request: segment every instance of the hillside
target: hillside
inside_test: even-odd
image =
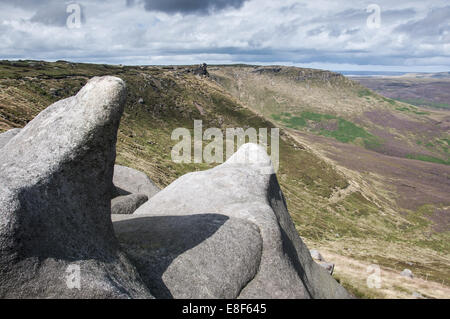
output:
[[[171,140],[171,132],[178,127],[193,129],[193,120],[203,120],[203,127],[217,127],[221,129],[240,127],[267,128],[281,126],[279,180],[297,229],[310,248],[318,248],[332,262],[336,262],[336,277],[356,295],[367,297],[410,297],[414,290],[430,297],[441,297],[449,294],[450,239],[448,213],[449,199],[448,132],[441,114],[419,108],[382,97],[339,75],[324,71],[280,67],[266,68],[243,66],[215,66],[208,69],[210,77],[193,74],[195,67],[122,67],[103,65],[75,64],[62,61],[51,63],[32,61],[9,62],[4,60],[0,65],[0,131],[23,126],[51,103],[74,94],[94,75],[116,75],[124,80],[128,87],[127,105],[119,130],[116,162],[144,171],[160,186],[164,187],[185,173],[210,168],[209,164],[176,164],[171,161],[170,152],[176,141]],[[369,289],[366,284],[366,266],[379,263],[385,275],[385,286],[379,290]],[[418,278],[408,282],[397,274],[404,268],[410,268]],[[429,162],[413,160],[407,157],[424,159]]]
[[[450,79],[447,73],[437,73],[435,74],[407,74],[403,76],[393,77],[354,77],[354,79],[363,85],[387,97],[412,104],[418,106],[429,108],[446,110],[450,109]]]
[[[311,132],[321,135],[331,137],[341,142],[358,144],[366,148],[384,154],[399,157],[410,158],[446,164],[450,164],[450,156],[448,152],[449,143],[450,113],[424,109],[384,97],[337,73],[315,70],[284,67],[268,67],[235,66],[209,70],[221,84],[243,103],[250,106],[257,112],[288,128]]]

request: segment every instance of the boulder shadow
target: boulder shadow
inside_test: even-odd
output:
[[[312,292],[308,289],[311,285],[306,274],[304,267],[300,261],[301,260],[298,249],[301,244],[301,239],[297,232],[287,209],[287,204],[277,179],[276,174],[271,174],[269,181],[269,190],[267,195],[269,203],[275,214],[278,222],[282,240],[283,250],[288,257],[302,282],[307,294],[312,297]]]
[[[133,216],[132,218],[113,222],[114,230],[122,248],[136,268],[144,282],[154,297],[164,299],[172,299],[173,295],[164,282],[163,277],[166,270],[178,256],[200,244],[216,233],[221,226],[225,223],[230,217],[218,214],[196,214],[198,215],[178,216]]]

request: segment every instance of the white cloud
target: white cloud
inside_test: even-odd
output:
[[[226,6],[223,1],[216,1],[214,9],[203,10],[199,5],[207,2],[201,0],[177,10],[178,0],[171,1],[170,9],[145,10],[143,1],[137,1],[135,5],[127,5],[127,1],[79,1],[83,8],[84,22],[80,29],[68,29],[63,23],[68,15],[61,7],[61,1],[50,0],[32,1],[12,1],[0,0],[0,58],[21,58],[55,60],[62,59],[77,61],[131,64],[155,64],[226,63],[291,64],[339,70],[374,69],[408,70],[415,71],[426,69],[450,71],[449,41],[450,37],[450,8],[446,1],[437,0],[433,1],[361,1],[356,5],[347,1],[299,1],[293,0],[281,1],[263,0],[235,1],[233,6]],[[369,29],[366,24],[367,16],[366,7],[372,3],[377,3],[381,8],[381,29]]]

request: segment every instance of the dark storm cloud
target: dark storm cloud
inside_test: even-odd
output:
[[[50,5],[55,3],[55,1],[53,0],[0,0],[0,4],[8,4],[13,6],[22,8],[27,9],[35,9],[46,5]],[[63,4],[65,2],[59,1]]]
[[[323,32],[327,29],[332,34],[336,36],[337,33],[341,33],[336,29],[341,29],[342,33],[343,31],[350,28],[353,30],[358,29],[365,24],[368,16],[366,9],[349,9],[327,16],[320,16],[309,20],[304,24],[314,24],[318,23],[323,25],[310,31],[312,36],[318,33]],[[415,16],[416,12],[413,8],[397,10],[382,10],[381,12],[382,22],[388,24],[399,23],[397,22],[406,21]],[[327,23],[323,24],[325,20]]]
[[[125,64],[179,64],[207,62],[212,63],[257,63],[308,64],[317,66],[334,67],[338,65],[361,65],[413,67],[417,65],[439,68],[450,65],[448,45],[450,41],[450,7],[447,0],[405,1],[376,0],[381,8],[381,28],[369,29],[366,21],[371,14],[366,9],[371,0],[363,0],[359,2],[319,0],[310,1],[302,0],[133,0],[0,0],[0,58],[62,59],[105,63],[109,62]],[[66,27],[67,17],[66,7],[67,3],[78,3],[84,6],[82,13],[86,14],[88,22],[75,32]]]
[[[368,15],[367,11],[364,9],[349,9],[326,17],[317,17],[307,21],[305,24],[308,25],[320,24],[307,32],[307,36],[316,36],[322,33],[326,33],[331,37],[338,37],[342,35],[353,35],[357,34],[366,26],[366,22]],[[382,22],[386,24],[394,24],[400,21],[407,21],[415,15],[416,11],[410,7],[409,9],[395,10],[386,10],[382,11]]]
[[[440,8],[436,8],[430,11],[425,18],[417,21],[412,21],[401,25],[397,27],[395,31],[409,34],[412,36],[438,36],[442,35],[446,32],[450,32],[450,6]]]
[[[66,11],[66,5],[63,3],[53,3],[50,5],[42,6],[38,8],[36,12],[29,21],[41,23],[46,25],[65,26],[66,24],[67,16],[69,15]]]
[[[328,50],[304,49],[293,49],[289,50],[275,49],[244,49],[232,47],[225,47],[214,49],[197,49],[183,50],[183,54],[188,55],[205,54],[215,54],[219,53],[232,55],[234,61],[239,61],[249,63],[256,61],[264,63],[270,63],[274,61],[274,56],[276,56],[276,61],[286,63],[313,63],[319,61],[329,61],[335,63],[352,64],[367,65],[374,61],[384,65],[400,65],[406,56],[380,56],[375,52],[371,52],[363,50],[348,50],[339,52]],[[172,54],[180,53],[180,51],[170,49],[165,51]],[[413,57],[426,57],[426,55],[416,55]]]
[[[144,3],[144,8],[149,11],[158,11],[172,14],[176,13],[189,14],[207,14],[229,8],[240,8],[247,0],[126,0],[127,6],[131,6],[137,3]]]
[[[333,15],[329,17],[329,21],[343,23],[351,23],[363,21],[367,20],[368,13],[365,8],[358,9],[360,10],[352,9],[346,10]],[[393,9],[389,10],[381,7],[381,11],[383,20],[388,23],[392,23],[411,18],[416,14],[416,10],[412,8],[404,9]],[[315,19],[320,21],[320,17]]]
[[[40,23],[47,25],[65,27],[69,16],[73,12],[67,12],[67,4],[61,3],[56,3],[51,6],[43,6],[37,9],[36,13],[31,17],[30,21]],[[81,23],[85,23],[85,17],[84,13],[83,6],[80,5]]]

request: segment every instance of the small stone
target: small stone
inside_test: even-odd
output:
[[[118,165],[114,165],[114,171],[113,182],[116,188],[116,193],[112,197],[122,196],[132,194],[143,194],[150,198],[157,194],[160,190],[160,188],[144,173],[134,169],[124,166]]]
[[[414,277],[412,271],[408,269],[404,269],[400,274],[400,275],[405,277],[413,279],[412,278]]]
[[[285,199],[272,166],[271,160],[263,147],[250,143],[244,145],[223,164],[209,170],[190,173],[182,176],[146,202],[132,215],[147,218],[128,222],[126,227],[140,228],[130,229],[125,233],[114,223],[121,244],[131,256],[132,260],[140,260],[138,270],[149,286],[158,285],[159,289],[168,289],[172,295],[194,298],[190,287],[203,287],[198,293],[212,292],[207,297],[216,298],[231,296],[239,290],[238,297],[244,299],[261,298],[294,298],[298,299],[321,298],[350,298],[348,292],[318,264],[313,261],[307,247],[300,238],[287,209]],[[136,252],[137,242],[144,255],[153,256],[156,227],[152,231],[143,229],[143,222],[148,220],[148,227],[153,227],[151,221],[166,216],[175,216],[173,223],[178,220],[189,222],[199,215],[205,217],[205,221],[221,219],[230,220],[216,231],[222,235],[218,237],[213,236],[205,248],[194,251],[190,249],[180,251],[169,273],[161,280],[155,282],[152,278],[162,278],[154,274],[155,269],[146,266],[145,260],[140,259]],[[226,280],[205,281],[203,274],[217,274],[219,269],[223,269],[222,262],[216,262],[225,256],[229,256],[223,260],[228,263],[228,259],[244,260],[233,266],[237,271],[227,275]],[[261,253],[256,265],[258,270],[253,276],[254,262],[247,263],[242,256],[254,256],[252,260]],[[246,229],[257,229],[259,234],[250,239]],[[161,230],[158,241],[172,234]],[[192,271],[193,260],[204,260],[203,264],[196,262],[196,271]],[[230,238],[229,242],[220,240],[221,236]],[[234,246],[235,240],[243,242],[240,246]],[[205,253],[216,257],[207,259]],[[188,280],[190,285],[179,284]],[[148,232],[148,237],[140,235],[144,232]],[[195,231],[190,236],[196,239]],[[249,273],[252,279],[247,283]],[[187,269],[191,275],[186,277]],[[255,245],[259,240],[262,245]]]
[[[412,298],[413,297],[416,299],[426,299],[423,295],[418,292],[413,292],[412,294]]]
[[[334,271],[335,265],[336,264],[324,262],[319,262],[319,265],[328,271],[329,274],[332,275]]]
[[[148,201],[148,196],[144,194],[129,194],[131,195],[120,196],[112,199],[111,204],[111,214],[132,214],[143,204]]]

